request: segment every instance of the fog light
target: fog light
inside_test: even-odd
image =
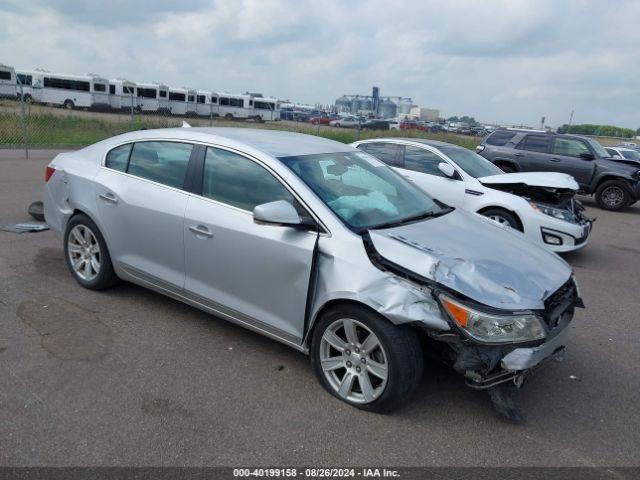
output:
[[[553,245],[562,245],[563,243],[562,239],[559,237],[555,235],[547,233],[543,233],[543,238],[545,243]]]

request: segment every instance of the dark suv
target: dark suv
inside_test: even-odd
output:
[[[595,195],[596,201],[601,208],[608,210],[617,210],[634,203],[640,198],[640,170],[635,166],[611,159],[609,153],[594,139],[581,136],[506,129],[499,129],[486,137],[475,150],[481,155],[494,163],[507,173],[549,171],[571,174],[580,185],[581,193]]]

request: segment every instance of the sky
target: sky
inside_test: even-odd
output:
[[[234,92],[254,92],[305,103],[331,103],[343,94],[370,94],[372,85],[380,86],[381,95],[410,96],[416,105],[439,109],[444,117],[470,115],[483,122],[539,125],[543,115],[548,126],[566,124],[573,109],[573,123],[600,123],[640,129],[640,0],[628,1],[548,0],[419,1],[397,0],[288,0],[109,0],[0,0],[0,62],[19,68],[41,68],[62,73],[95,73],[110,78],[123,77],[136,81],[160,81],[170,85]]]

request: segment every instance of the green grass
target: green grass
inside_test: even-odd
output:
[[[26,132],[28,145],[32,147],[82,147],[115,135],[144,128],[150,129],[177,126],[181,124],[182,119],[139,116],[132,120],[123,120],[119,117],[91,118],[81,113],[77,115],[55,115],[48,113],[32,113],[28,116]],[[350,143],[360,139],[366,139],[380,137],[403,137],[426,138],[448,142],[472,149],[479,143],[481,139],[450,133],[441,133],[435,134],[416,131],[374,131],[364,130],[359,132],[354,129],[340,129],[322,126],[320,128],[306,123],[278,122],[259,124],[251,122],[231,122],[215,119],[214,126],[229,126],[286,130],[320,136],[344,143]],[[0,146],[20,146],[25,144],[25,133],[20,114],[11,112],[0,112]],[[201,119],[186,119],[192,126],[208,126],[210,121]]]

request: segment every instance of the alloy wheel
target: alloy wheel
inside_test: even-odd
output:
[[[77,276],[86,281],[91,281],[97,277],[100,271],[101,263],[101,253],[99,244],[95,235],[86,225],[79,224],[73,227],[69,233],[67,241],[67,247],[70,263]]]
[[[370,403],[379,397],[384,391],[388,377],[388,364],[387,355],[378,337],[364,324],[354,319],[345,318],[334,321],[325,331],[321,339],[319,354],[321,367],[325,377],[328,382],[339,397],[354,403]]]
[[[609,186],[603,190],[601,195],[603,203],[609,207],[614,208],[618,207],[624,200],[624,193],[621,187],[614,185]]]
[[[511,225],[509,221],[504,217],[500,215],[494,215],[496,214],[488,216],[488,218],[501,225],[511,227]]]

